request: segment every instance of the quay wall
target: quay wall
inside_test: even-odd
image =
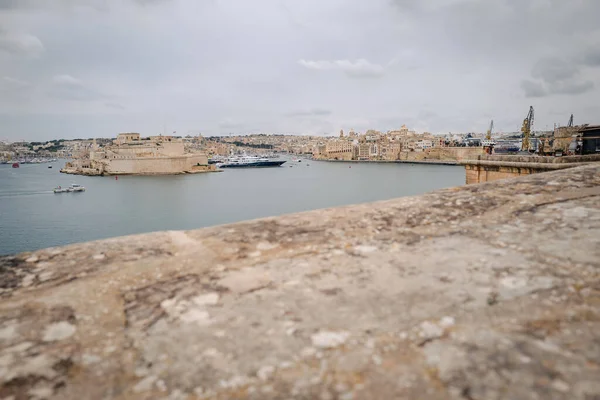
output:
[[[516,155],[484,155],[472,160],[466,160],[460,161],[465,167],[467,184],[483,183],[537,173],[570,168],[592,163],[600,163],[600,155],[568,156],[564,157]]]

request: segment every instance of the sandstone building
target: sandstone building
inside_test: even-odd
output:
[[[66,165],[62,172],[68,173],[89,175],[118,174],[130,174],[147,175],[192,173],[209,170],[207,156],[203,153],[186,153],[182,139],[169,136],[153,136],[146,138],[142,138],[139,133],[123,133],[118,135],[111,145],[100,147],[95,144]]]

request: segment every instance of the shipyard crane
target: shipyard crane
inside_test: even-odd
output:
[[[526,117],[523,121],[523,124],[521,130],[523,134],[521,149],[523,151],[529,151],[530,143],[530,137],[532,130],[534,119],[534,109],[531,105],[529,111]]]
[[[487,132],[486,136],[486,140],[491,140],[492,138],[492,133],[494,126],[494,124],[493,119],[490,124],[490,126]]]
[[[567,127],[573,127],[573,114],[571,114],[569,119]]]

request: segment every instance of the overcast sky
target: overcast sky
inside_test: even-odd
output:
[[[0,0],[0,139],[25,140],[84,137],[114,137],[118,132],[135,131],[147,135],[165,131],[181,134],[276,133],[331,134],[352,128],[360,132],[370,128],[387,131],[405,124],[412,129],[432,132],[485,131],[491,118],[499,131],[517,131],[531,104],[536,108],[535,129],[552,128],[554,122],[565,125],[573,112],[577,123],[600,123],[600,0],[91,0]]]

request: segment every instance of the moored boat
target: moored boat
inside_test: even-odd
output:
[[[12,168],[19,168],[19,166],[20,168],[19,163],[13,163],[12,166]]]
[[[222,162],[217,164],[217,168],[248,168],[255,167],[253,168],[270,167],[277,167],[283,165],[286,161],[275,160],[271,160],[267,158],[263,158],[254,156],[237,156],[235,157],[231,157]]]

